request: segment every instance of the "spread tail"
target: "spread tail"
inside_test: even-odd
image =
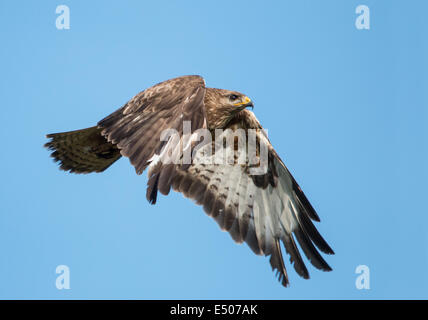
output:
[[[43,146],[53,151],[51,155],[60,165],[60,169],[74,173],[80,173],[101,172],[106,169],[121,157],[120,150],[113,144],[107,141],[105,137],[101,135],[102,128],[94,127],[73,131],[60,133],[48,134],[47,137],[51,140]]]

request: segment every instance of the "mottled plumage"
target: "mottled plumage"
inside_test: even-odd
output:
[[[332,270],[317,250],[333,255],[332,250],[316,229],[311,220],[319,221],[319,217],[295,180],[273,148],[254,114],[245,108],[253,105],[248,97],[238,92],[205,87],[204,80],[199,76],[184,76],[160,83],[139,93],[122,107],[99,122],[97,126],[81,130],[47,135],[51,140],[45,145],[50,149],[55,160],[60,162],[61,169],[77,173],[101,172],[122,156],[128,157],[139,175],[148,167],[147,200],[156,204],[158,191],[167,196],[171,189],[182,193],[204,207],[204,211],[216,221],[222,230],[228,231],[234,240],[239,243],[246,242],[256,254],[270,256],[271,265],[283,285],[287,286],[289,282],[281,249],[282,242],[297,273],[305,278],[309,278],[309,274],[297,247],[296,240],[305,255],[316,268],[326,271]],[[248,157],[244,164],[235,162],[239,152],[237,147],[239,139],[234,135],[242,129],[247,138],[249,129],[256,130],[257,153],[267,150],[267,168],[263,174],[253,174]],[[199,129],[206,129],[214,138],[216,129],[231,129],[224,131],[224,139],[232,138],[232,145],[225,145],[214,140],[203,143],[204,139],[198,140],[198,148],[195,142],[190,143],[184,126],[186,122],[190,123],[192,133]],[[206,152],[217,148],[234,148],[235,160],[232,164],[211,161],[219,154]],[[178,132],[183,150],[179,148],[169,140],[162,141],[161,134],[167,129],[173,129]],[[168,148],[181,160],[177,163],[164,163]],[[183,163],[185,150],[190,150],[195,155],[191,164]]]

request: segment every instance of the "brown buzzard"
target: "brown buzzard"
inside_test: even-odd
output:
[[[102,172],[122,156],[128,157],[139,175],[149,166],[148,177],[147,199],[153,205],[156,201],[158,191],[167,196],[171,188],[202,205],[206,213],[215,219],[222,230],[228,231],[234,240],[239,243],[246,242],[255,254],[270,256],[270,263],[280,282],[286,287],[289,282],[280,247],[282,242],[297,273],[304,278],[309,278],[309,274],[297,247],[296,240],[306,256],[315,267],[324,271],[331,271],[330,267],[321,256],[317,249],[327,254],[334,254],[332,250],[316,229],[311,220],[319,221],[319,217],[295,180],[273,148],[255,115],[246,108],[253,105],[249,98],[238,92],[220,89],[207,88],[202,77],[194,75],[180,77],[160,83],[139,93],[122,107],[90,128],[68,132],[47,135],[50,140],[45,146],[53,151],[52,157],[59,162],[61,169],[75,173]],[[184,139],[184,122],[190,123],[192,133],[203,128],[214,137],[216,129],[226,129],[226,135],[232,135],[239,129],[256,130],[256,154],[260,155],[263,146],[267,151],[267,169],[261,174],[251,174],[249,162],[236,164],[236,156],[231,163],[195,161],[188,163],[161,161],[166,149],[176,153],[180,162],[187,145],[196,157],[203,158],[205,154],[202,150],[215,145],[214,139],[203,144],[198,150],[194,141]],[[162,139],[161,134],[168,129],[173,129],[178,133],[180,149],[171,148],[170,139]],[[237,148],[234,139],[232,145],[219,144],[224,148]]]

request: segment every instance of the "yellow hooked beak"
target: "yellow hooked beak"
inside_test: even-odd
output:
[[[252,102],[250,98],[246,96],[245,96],[241,102],[234,104],[234,106],[248,107],[251,106],[253,108],[254,107]]]

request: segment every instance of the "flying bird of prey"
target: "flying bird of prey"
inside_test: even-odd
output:
[[[207,88],[202,77],[194,75],[179,77],[162,82],[139,93],[118,110],[98,122],[96,126],[80,130],[46,135],[50,140],[45,146],[54,152],[50,155],[60,164],[61,169],[74,173],[102,172],[123,156],[128,157],[139,175],[148,167],[148,184],[146,198],[155,205],[158,191],[167,196],[171,188],[203,206],[204,211],[216,221],[222,230],[228,231],[236,243],[246,242],[256,255],[270,256],[270,264],[282,285],[287,286],[289,281],[282,253],[282,243],[296,272],[305,279],[310,277],[296,243],[314,266],[324,271],[332,271],[318,250],[333,255],[333,251],[317,230],[312,221],[320,221],[316,212],[291,174],[270,143],[254,113],[246,108],[253,107],[252,101],[242,93],[223,89]],[[171,139],[162,139],[162,133],[171,128],[177,132],[181,146],[189,144],[184,139],[184,125],[186,121],[191,125],[191,133],[203,128],[214,137],[216,129],[232,129],[224,131],[231,135],[239,129],[256,130],[256,153],[260,155],[263,146],[267,151],[267,161],[266,170],[259,174],[252,174],[248,159],[243,163],[225,163],[193,161],[188,164],[177,162],[162,162],[165,153],[176,150],[170,143]],[[204,157],[203,147],[198,151],[192,142],[191,147],[199,158]],[[222,147],[236,149],[236,142],[230,144]],[[183,156],[184,148],[177,153],[180,160]],[[205,144],[211,146],[217,143],[213,140]]]

